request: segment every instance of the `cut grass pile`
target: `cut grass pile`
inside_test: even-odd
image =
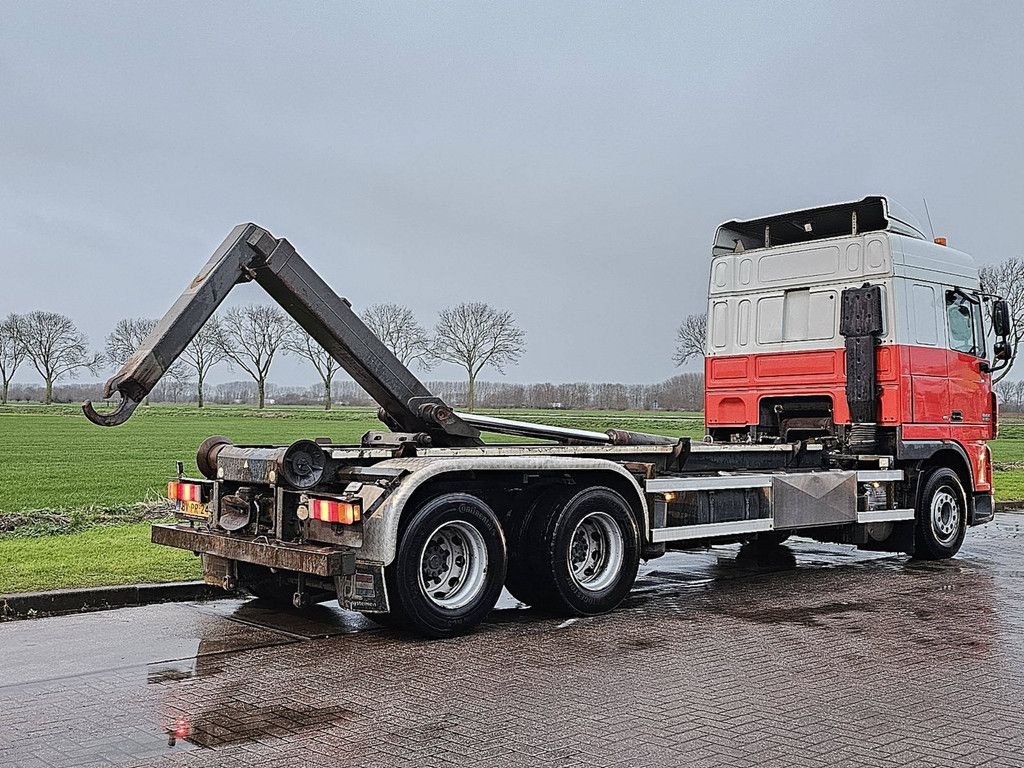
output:
[[[173,519],[173,503],[167,500],[141,502],[130,506],[106,508],[88,507],[63,511],[49,510],[35,510],[13,513],[0,513],[0,539],[18,537],[36,537],[76,533],[98,526],[128,525],[133,523],[167,521]]]

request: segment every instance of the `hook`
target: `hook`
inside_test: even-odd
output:
[[[82,406],[83,412],[87,419],[96,425],[108,427],[121,425],[127,421],[140,403],[128,397],[122,393],[121,398],[115,410],[109,413],[101,414],[94,409],[91,401],[86,401]]]

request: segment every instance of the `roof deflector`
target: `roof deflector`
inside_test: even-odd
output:
[[[911,213],[897,203],[882,196],[869,196],[857,201],[837,204],[816,208],[773,215],[756,219],[726,222],[718,228],[713,249],[715,255],[858,234],[871,231],[890,231],[920,239],[927,239]]]

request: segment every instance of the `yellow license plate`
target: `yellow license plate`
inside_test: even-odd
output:
[[[208,505],[200,502],[190,501],[179,501],[178,513],[190,517],[196,517],[209,518],[209,513]]]

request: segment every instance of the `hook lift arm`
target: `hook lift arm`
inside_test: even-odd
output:
[[[115,411],[101,415],[88,400],[83,405],[84,415],[99,426],[123,425],[237,284],[255,279],[273,299],[335,359],[381,406],[381,418],[395,431],[429,434],[434,445],[481,445],[478,431],[426,388],[352,311],[349,302],[336,294],[285,239],[276,239],[266,230],[248,222],[235,228],[142,344],[140,348],[105,385],[104,397],[111,397],[116,390],[121,398]]]

